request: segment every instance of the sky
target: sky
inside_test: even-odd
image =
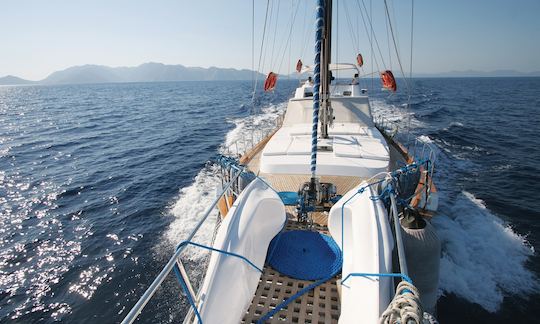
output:
[[[299,57],[307,64],[312,64],[314,36],[314,0],[269,0],[269,11],[262,56],[260,52],[267,0],[174,0],[90,0],[86,1],[34,0],[0,0],[0,76],[13,75],[32,80],[41,80],[52,72],[76,65],[93,64],[112,66],[135,66],[147,62],[207,67],[257,68],[264,73],[271,71],[285,73],[293,71]],[[431,0],[414,0],[413,69],[414,73],[433,73],[470,69],[484,71],[507,69],[522,71],[540,71],[540,0],[455,0],[451,1]],[[384,2],[380,0],[334,0],[334,46],[333,61],[353,62],[358,52],[362,53],[366,62],[363,70],[398,69],[399,64],[385,15]],[[388,0],[390,16],[402,65],[405,71],[409,70],[410,55],[411,9],[412,0]],[[252,55],[252,16],[255,22],[255,55]],[[371,28],[380,50],[373,41],[374,52],[372,56],[370,42]],[[255,2],[255,16],[251,14]],[[367,11],[360,11],[364,4]]]

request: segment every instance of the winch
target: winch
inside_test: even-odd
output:
[[[312,223],[312,219],[308,216],[310,212],[323,211],[328,211],[335,202],[341,197],[337,195],[337,189],[334,184],[325,182],[321,183],[318,178],[311,178],[311,181],[306,182],[301,185],[298,191],[298,196],[297,215],[299,222],[308,222]]]

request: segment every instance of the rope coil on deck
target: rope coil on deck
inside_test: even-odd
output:
[[[270,244],[269,250],[273,252],[269,256],[268,263],[275,269],[283,274],[296,279],[305,280],[317,280],[328,277],[332,277],[341,271],[342,259],[339,247],[330,236],[316,232],[296,230],[279,233]]]

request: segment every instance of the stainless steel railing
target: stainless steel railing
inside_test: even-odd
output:
[[[383,133],[390,138],[393,138],[398,132],[399,128],[397,122],[391,121],[385,117],[383,116],[375,116],[373,119],[375,125],[381,132],[385,132]]]
[[[187,245],[181,245],[176,251],[149,287],[133,307],[123,320],[121,324],[128,324],[133,323],[153,296],[164,281],[173,270],[175,266],[178,266],[180,274],[186,285],[189,296],[195,303],[195,306],[198,302],[198,296],[192,286],[187,273],[181,259],[181,255]],[[234,192],[233,185],[244,171],[243,167],[230,166],[234,173],[231,177],[230,181],[224,185],[221,192],[206,211],[195,227],[184,241],[191,241],[216,207],[220,199],[225,195],[238,195],[238,192]],[[224,198],[228,208],[231,207],[227,198]],[[191,311],[186,318],[190,318]]]
[[[263,128],[253,128],[242,134],[242,136],[230,144],[225,146],[223,150],[223,154],[230,156],[241,156],[245,154],[249,151],[278,128],[282,125],[284,119],[284,115],[279,115],[275,120],[273,125],[267,126]]]
[[[408,155],[418,162],[421,161],[425,161],[429,160],[428,171],[431,178],[434,172],[437,158],[437,151],[433,145],[433,144],[415,137],[414,143],[408,143]],[[374,122],[375,126],[386,136],[391,139],[395,138],[399,134],[399,127],[397,122],[390,120],[382,116],[374,116]]]

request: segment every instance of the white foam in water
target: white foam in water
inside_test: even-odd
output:
[[[485,207],[484,203],[469,192],[463,191],[452,201],[446,202],[440,209],[439,215],[432,220],[441,239],[443,248],[441,262],[440,287],[444,293],[452,293],[469,301],[478,304],[488,311],[493,312],[498,310],[505,295],[510,294],[524,295],[534,292],[540,287],[534,275],[525,266],[527,259],[534,254],[534,250],[528,243],[524,237],[514,232],[510,226],[494,215]]]
[[[403,107],[399,107],[394,105],[390,105],[381,100],[377,99],[370,99],[370,105],[374,116],[380,116],[386,119],[391,122],[401,122],[399,121],[407,122],[410,117],[411,126],[412,128],[421,127],[423,126],[423,123],[416,119],[414,113],[410,110]]]
[[[218,168],[206,167],[197,174],[193,183],[189,186],[182,188],[178,198],[171,209],[171,213],[175,218],[169,227],[165,234],[168,248],[162,249],[164,253],[170,254],[170,245],[174,246],[189,235],[216,197],[217,191],[221,184],[218,175]],[[284,111],[286,104],[284,103],[279,105],[273,105],[262,109],[262,113],[260,114],[229,120],[236,125],[227,135],[221,150],[226,151],[226,147],[230,147],[231,152],[235,153],[236,149],[235,142],[240,140],[239,151],[243,151],[243,143],[242,139],[247,137],[251,138],[251,129],[269,129],[275,127],[275,119]],[[210,244],[213,234],[216,222],[217,211],[214,211],[199,231],[196,237],[196,241],[203,244]],[[187,257],[193,260],[198,260],[208,253],[207,251],[199,249],[190,249],[187,252]]]
[[[536,291],[540,288],[537,279],[525,266],[526,261],[535,252],[524,237],[514,232],[511,227],[489,211],[481,201],[468,192],[457,193],[456,198],[448,198],[445,192],[452,191],[451,174],[439,172],[436,180],[441,194],[441,205],[437,216],[432,220],[442,242],[442,248],[440,283],[441,294],[452,293],[470,302],[478,304],[490,312],[498,311],[505,295],[511,294],[524,295]],[[175,219],[171,224],[165,235],[169,245],[176,245],[189,234],[216,196],[216,189],[220,184],[217,174],[217,169],[205,168],[199,172],[192,185],[181,189],[179,197],[172,207],[171,212]],[[276,118],[286,108],[284,103],[277,106],[271,106],[264,109],[262,114],[230,120],[237,126],[227,134],[222,150],[229,146],[232,152],[236,149],[234,143],[249,135],[252,129],[258,129],[272,126]],[[372,104],[375,113],[392,119],[399,120],[411,113],[394,106],[390,107],[383,102],[375,100]],[[217,213],[213,215],[214,219],[210,219],[197,237],[197,241],[208,244],[212,238]],[[199,260],[206,252],[193,249],[188,256],[191,260]],[[412,116],[411,123],[414,127],[421,127],[422,123]],[[426,143],[434,143],[428,136],[419,136],[419,140]],[[438,164],[439,171],[445,166]],[[242,151],[241,144],[238,150]]]
[[[275,122],[279,115],[282,114],[286,107],[286,102],[276,105],[272,105],[262,109],[261,114],[246,116],[248,117],[233,119],[228,122],[234,123],[236,127],[227,134],[225,142],[222,147],[223,153],[228,151],[235,154],[245,151],[246,146],[251,142],[253,135],[255,143],[262,135],[261,131],[269,131],[275,128]]]
[[[169,227],[165,234],[169,245],[177,245],[181,240],[186,239],[202,217],[207,209],[216,198],[216,189],[221,184],[217,174],[217,169],[213,168],[205,168],[198,173],[193,183],[189,186],[182,188],[178,199],[171,208],[171,213],[175,218]],[[197,241],[203,244],[207,244],[211,241],[215,222],[216,213],[214,212],[206,222],[206,226],[200,229]],[[202,250],[190,255],[191,258],[195,258],[199,255],[204,255]],[[170,249],[167,249],[167,253],[170,253]]]
[[[496,312],[501,306],[504,296],[511,295],[525,296],[540,289],[540,284],[534,274],[526,268],[525,263],[535,252],[524,236],[514,232],[511,226],[490,212],[482,201],[469,192],[456,192],[451,171],[466,167],[471,163],[466,163],[450,151],[445,150],[452,158],[451,162],[439,156],[435,181],[438,187],[441,198],[438,214],[432,220],[442,243],[440,283],[440,294],[452,293],[468,301],[479,305],[490,312]],[[384,102],[375,100],[371,103],[375,113],[393,120],[404,120],[408,113],[406,109],[388,105]],[[429,143],[438,153],[440,150],[431,138],[424,134],[416,138],[423,143]],[[411,114],[411,126],[422,128],[422,123]],[[458,165],[447,165],[450,163],[458,163]]]

